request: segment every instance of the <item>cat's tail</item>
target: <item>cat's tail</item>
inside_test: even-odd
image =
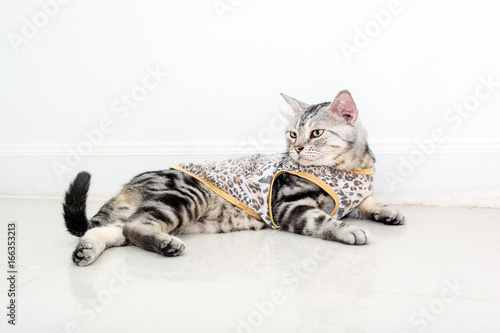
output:
[[[90,184],[91,175],[87,172],[80,172],[70,185],[68,190],[65,195],[65,200],[63,206],[63,214],[67,230],[73,235],[80,237],[84,235],[86,231],[92,227],[86,215],[86,206],[87,196]]]

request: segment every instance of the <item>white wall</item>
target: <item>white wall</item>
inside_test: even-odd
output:
[[[71,1],[64,5],[53,0],[35,1],[2,1],[0,5],[1,30],[0,167],[0,196],[61,196],[70,180],[79,170],[86,169],[94,175],[91,196],[108,197],[134,174],[151,169],[165,168],[181,161],[225,158],[252,151],[279,151],[284,147],[282,111],[288,108],[277,92],[283,92],[309,103],[331,100],[339,90],[349,88],[357,103],[362,121],[378,159],[376,167],[376,193],[381,200],[392,203],[500,206],[500,178],[495,171],[500,159],[499,119],[500,83],[499,2],[495,1],[286,1],[207,0],[185,1]],[[122,99],[132,93],[142,100],[128,108]],[[150,75],[151,71],[161,72],[155,81]],[[86,153],[68,153],[78,149]]]

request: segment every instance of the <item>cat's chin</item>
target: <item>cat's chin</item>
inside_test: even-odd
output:
[[[294,162],[302,166],[308,167],[311,166],[330,166],[323,163],[321,163],[321,161],[317,159],[309,159],[303,156],[291,156],[290,159]]]

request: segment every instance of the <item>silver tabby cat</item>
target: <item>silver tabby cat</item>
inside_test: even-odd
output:
[[[167,169],[138,175],[125,185],[118,195],[107,202],[94,217],[88,220],[86,216],[86,202],[91,176],[85,172],[79,173],[67,191],[63,207],[66,226],[70,233],[81,238],[73,254],[73,261],[80,266],[92,264],[107,247],[132,245],[167,256],[179,256],[185,251],[185,245],[177,235],[195,233],[221,233],[245,230],[260,230],[269,226],[263,221],[252,216],[222,198],[197,179],[180,171]],[[292,108],[295,115],[286,132],[287,150],[290,160],[303,166],[324,166],[343,171],[350,171],[371,168],[376,161],[366,141],[366,134],[357,119],[358,111],[350,93],[342,90],[333,101],[311,106],[283,94],[286,101]],[[307,180],[284,172],[279,176],[271,193],[273,202],[272,213],[282,230],[344,243],[360,245],[370,243],[369,233],[364,229],[346,224],[325,213],[333,203],[331,197],[317,185]],[[405,217],[396,210],[380,204],[369,195],[347,216],[357,218],[366,218],[392,225],[399,225],[405,223]]]

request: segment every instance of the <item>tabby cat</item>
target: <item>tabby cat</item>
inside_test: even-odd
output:
[[[369,243],[370,239],[367,230],[340,222],[341,217],[367,218],[388,224],[399,225],[405,223],[405,217],[398,211],[376,202],[371,195],[372,169],[375,159],[366,141],[366,134],[357,119],[358,111],[350,93],[346,90],[339,93],[333,101],[314,105],[308,105],[286,95],[282,95],[295,114],[286,131],[287,149],[285,153],[270,155],[259,154],[220,163],[184,164],[171,169],[144,173],[137,176],[124,186],[117,196],[109,200],[90,221],[86,216],[86,202],[91,176],[85,172],[79,173],[67,191],[63,207],[66,226],[70,233],[82,238],[73,253],[73,261],[80,266],[90,265],[106,248],[131,244],[167,256],[180,256],[186,248],[177,235],[195,233],[217,233],[272,228],[344,243],[360,245]]]

